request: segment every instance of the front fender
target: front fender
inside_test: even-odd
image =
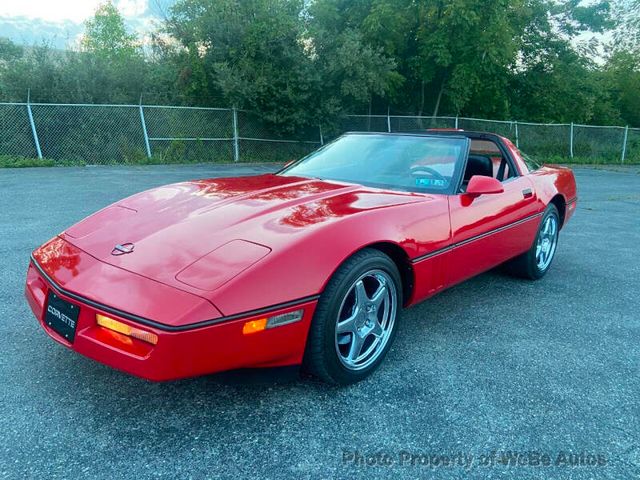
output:
[[[382,242],[394,244],[403,250],[410,259],[443,247],[449,242],[450,232],[447,201],[444,197],[438,199],[430,198],[423,201],[368,210],[352,215],[339,217],[323,216],[323,221],[308,225],[275,244],[270,244],[271,253],[254,265],[209,295],[210,301],[220,309],[225,316],[303,298],[321,293],[334,272],[344,261],[356,252],[372,244]]]

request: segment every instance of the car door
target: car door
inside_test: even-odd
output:
[[[534,238],[540,219],[533,182],[525,176],[518,176],[503,181],[504,192],[473,197],[464,193],[449,196],[449,202],[452,242],[447,263],[446,285],[452,285],[489,269],[527,250]]]

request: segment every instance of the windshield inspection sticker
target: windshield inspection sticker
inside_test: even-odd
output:
[[[447,186],[447,182],[442,179],[420,178],[415,179],[416,186],[427,187],[437,187],[442,188]]]

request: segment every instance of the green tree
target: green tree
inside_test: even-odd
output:
[[[10,52],[10,59],[4,62],[0,59],[0,88],[5,98],[15,100],[24,100],[29,88],[32,100],[44,102],[132,103],[138,100],[147,83],[149,66],[134,35],[127,33],[121,16],[111,3],[105,3],[98,8],[94,17],[86,22],[86,30],[82,38],[79,50],[57,50],[45,43],[28,48],[19,56],[16,47],[9,44],[0,48],[0,52]]]
[[[179,74],[181,86],[195,102],[200,98],[222,99],[226,104],[259,111],[268,120],[282,129],[296,129],[308,122],[308,113],[304,111],[313,103],[314,84],[320,80],[313,70],[302,45],[302,25],[300,15],[303,6],[302,1],[282,0],[221,0],[214,2],[203,0],[180,0],[172,7],[166,30],[181,43],[184,51],[176,57],[182,63]]]
[[[611,97],[624,123],[636,127],[640,127],[640,52],[632,51],[623,51],[621,50],[614,53],[609,59],[605,68],[605,77],[611,93]]]
[[[85,51],[108,60],[119,60],[123,58],[127,58],[138,54],[137,40],[135,35],[128,33],[123,18],[113,3],[109,0],[98,7],[93,17],[85,22],[85,31],[81,40],[81,47]]]
[[[613,7],[614,15],[617,24],[614,32],[615,44],[614,50],[630,51],[636,53],[640,52],[640,0],[616,0]]]
[[[23,49],[8,39],[0,37],[0,99],[9,100],[17,99],[15,95],[17,92],[13,91],[14,87],[11,83],[7,81],[6,76],[23,55]],[[24,98],[24,85],[22,85],[20,89],[21,90],[19,98]]]
[[[447,113],[460,113],[478,91],[495,91],[505,88],[507,70],[517,53],[517,45],[513,40],[517,23],[513,21],[515,6],[506,0],[437,0],[362,0],[352,3],[341,0],[318,0],[310,7],[314,20],[331,26],[325,28],[359,28],[367,42],[392,58],[397,66],[397,74],[405,81],[392,83],[391,98],[397,107],[417,110],[418,115],[428,112],[437,116],[441,111],[445,102]]]
[[[334,120],[344,113],[386,111],[389,105],[398,113],[463,115],[503,119],[639,124],[637,100],[640,96],[639,73],[640,0],[615,0],[613,9],[606,0],[585,3],[577,0],[177,0],[151,45],[143,49],[111,1],[102,4],[87,23],[78,50],[58,51],[44,44],[24,49],[0,38],[0,95],[5,99],[23,101],[30,87],[33,100],[53,102],[133,103],[144,93],[145,101],[211,106],[234,106],[256,111],[280,132],[289,133]],[[579,33],[613,31],[612,15],[617,20],[616,41],[605,63],[593,61],[593,51],[575,45]]]
[[[603,93],[602,79],[598,74],[598,66],[586,53],[576,49],[572,42],[575,36],[583,32],[598,32],[613,25],[609,15],[609,6],[607,2],[595,3],[585,7],[579,5],[577,0],[558,3],[541,0],[528,0],[526,14],[522,18],[520,43],[517,60],[513,66],[509,84],[508,102],[511,115],[518,119],[546,122],[590,122],[596,117],[617,118],[615,112],[610,111],[610,104],[606,104],[608,96]],[[600,109],[597,102],[604,102]]]
[[[397,67],[396,72],[404,81],[391,83],[388,95],[396,108],[421,114],[460,114],[501,118],[510,116],[512,110],[521,111],[518,97],[509,93],[515,79],[519,81],[529,70],[533,76],[540,70],[544,61],[553,59],[556,66],[566,59],[573,68],[578,57],[582,72],[587,70],[588,59],[572,48],[570,39],[587,30],[599,31],[611,27],[608,2],[601,2],[582,7],[576,0],[560,2],[544,0],[365,0],[317,0],[309,7],[313,22],[319,23],[337,39],[341,32],[357,28],[362,34],[364,41],[393,59]],[[559,81],[566,82],[571,78],[564,77]]]
[[[351,106],[368,103],[372,95],[383,95],[391,79],[394,66],[393,61],[382,56],[378,50],[364,43],[358,30],[343,31],[335,39],[329,32],[303,21],[306,12],[303,0],[222,0],[215,2],[203,0],[181,0],[172,9],[167,30],[175,38],[179,40],[186,52],[179,56],[183,63],[180,75],[182,86],[195,97],[223,98],[226,104],[259,111],[263,118],[282,131],[290,131],[316,124],[327,115],[335,116]]]
[[[22,56],[23,52],[23,48],[21,46],[17,45],[7,38],[0,37],[0,62],[9,62],[14,61]]]
[[[76,75],[72,75],[77,83],[81,95],[93,102],[101,103],[106,102],[135,102],[144,90],[148,67],[137,38],[134,34],[128,32],[122,16],[111,1],[107,1],[98,7],[93,17],[85,23],[85,30],[81,40],[81,50],[68,58],[66,68],[77,71]]]
[[[397,71],[397,64],[389,55],[385,55],[382,47],[373,45],[365,39],[363,31],[348,23],[339,26],[340,12],[327,3],[319,3],[314,5],[318,9],[312,9],[308,18],[307,37],[308,53],[313,61],[315,69],[320,74],[322,81],[320,104],[323,116],[334,116],[344,113],[352,113],[367,107],[370,113],[374,98],[388,101],[389,92],[400,86],[404,79]],[[347,7],[357,8],[359,2],[355,2]]]

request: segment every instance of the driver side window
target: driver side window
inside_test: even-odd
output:
[[[492,177],[501,182],[503,182],[515,176],[508,161],[503,155],[497,144],[491,140],[479,139],[472,139],[461,189],[465,191],[471,177],[478,175]]]

